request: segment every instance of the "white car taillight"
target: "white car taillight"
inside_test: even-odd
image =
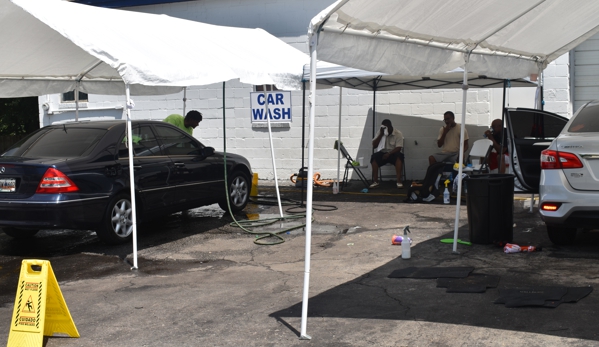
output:
[[[541,169],[569,169],[582,168],[583,164],[582,163],[576,154],[551,150],[545,150],[541,152]]]

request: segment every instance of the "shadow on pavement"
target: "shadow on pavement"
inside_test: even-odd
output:
[[[541,252],[505,254],[500,246],[475,244],[471,246],[458,245],[459,256],[451,253],[452,245],[439,242],[443,238],[451,238],[453,233],[419,243],[412,247],[411,259],[405,260],[399,257],[363,275],[310,298],[308,308],[308,327],[318,317],[423,321],[458,325],[467,330],[469,326],[490,328],[511,331],[527,332],[599,341],[599,337],[595,321],[596,313],[599,309],[599,297],[595,292],[576,303],[563,303],[555,308],[530,307],[510,308],[493,302],[499,298],[499,290],[529,287],[556,286],[575,287],[594,286],[599,275],[594,262],[599,256],[599,233],[587,233],[580,235],[576,244],[568,247],[554,247],[546,236],[545,226],[537,224],[525,224],[531,219],[528,211],[522,210],[515,213],[514,243],[540,245],[544,248]],[[488,288],[485,293],[446,293],[446,288],[437,288],[436,279],[388,278],[392,271],[409,267],[468,267],[474,267],[473,273],[500,276],[498,288]],[[273,312],[270,316],[282,321],[289,317],[301,317],[302,303],[300,302],[283,310]],[[459,235],[468,235],[467,227]]]

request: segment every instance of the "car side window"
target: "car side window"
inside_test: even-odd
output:
[[[524,139],[551,140],[559,135],[565,124],[566,120],[548,114],[531,111],[517,110],[515,111],[510,111],[510,119],[512,123],[512,130],[516,139]]]
[[[568,132],[578,133],[591,132],[599,132],[599,107],[594,105],[592,106],[586,107],[579,111],[568,128]]]
[[[146,126],[137,126],[132,129],[133,134],[132,136],[134,157],[160,156],[164,154],[161,149],[156,137],[150,126],[144,125]],[[128,147],[127,137],[124,136],[119,146],[119,157],[124,158],[128,157]]]
[[[181,131],[170,127],[157,125],[155,129],[158,135],[159,140],[165,153],[169,155],[191,155],[200,153],[201,146],[191,137]]]

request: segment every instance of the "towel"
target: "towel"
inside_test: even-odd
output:
[[[384,134],[381,139],[377,148],[375,152],[378,152],[384,149],[385,149],[386,139],[388,135],[388,130],[386,126],[384,129]]]

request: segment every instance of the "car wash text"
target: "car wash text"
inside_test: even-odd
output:
[[[268,116],[271,122],[283,122],[288,123],[292,121],[291,92],[289,91],[274,91],[266,93],[266,99],[264,92],[251,92],[251,119],[252,123],[263,122],[267,122],[265,103],[265,98],[267,102]]]

